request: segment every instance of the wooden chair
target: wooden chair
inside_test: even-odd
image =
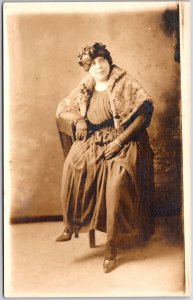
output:
[[[64,158],[66,158],[71,147],[76,138],[75,133],[75,127],[73,123],[69,121],[61,119],[62,118],[56,118],[56,122],[59,135],[64,155]],[[95,230],[93,229],[89,231],[89,240],[90,248],[96,247],[95,246]],[[76,237],[78,237],[77,235]]]

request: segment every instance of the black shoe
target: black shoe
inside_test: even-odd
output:
[[[63,232],[56,240],[56,242],[62,242],[71,240],[72,236],[72,233],[69,229],[65,228]]]
[[[113,270],[115,266],[116,262],[116,260],[117,250],[115,246],[113,246],[110,242],[106,244],[106,249],[105,256],[103,264],[103,268],[105,273],[107,273]]]

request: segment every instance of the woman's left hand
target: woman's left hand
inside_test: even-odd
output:
[[[105,158],[108,159],[112,158],[116,154],[122,149],[121,146],[114,141],[110,143],[109,143],[104,153]]]

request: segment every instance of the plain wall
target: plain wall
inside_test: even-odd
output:
[[[62,213],[60,198],[61,177],[64,159],[55,123],[55,114],[57,105],[79,82],[85,75],[84,71],[77,63],[77,55],[79,50],[88,43],[100,41],[106,44],[112,55],[114,63],[125,69],[140,82],[153,98],[155,111],[149,131],[150,139],[155,155],[156,213],[164,215],[179,213],[181,204],[181,136],[180,113],[180,65],[174,61],[174,54],[175,50],[173,37],[164,33],[162,25],[162,16],[164,11],[144,13],[84,14],[55,14],[15,15],[7,17],[7,29],[9,50],[10,76],[10,85],[11,89],[9,113],[10,136],[11,204],[11,217],[51,215],[58,215]]]

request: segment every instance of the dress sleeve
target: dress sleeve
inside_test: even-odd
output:
[[[146,121],[146,118],[144,114],[140,114],[142,115],[138,115],[132,123],[117,137],[117,140],[119,144],[124,145],[130,139],[134,136],[143,128]]]

